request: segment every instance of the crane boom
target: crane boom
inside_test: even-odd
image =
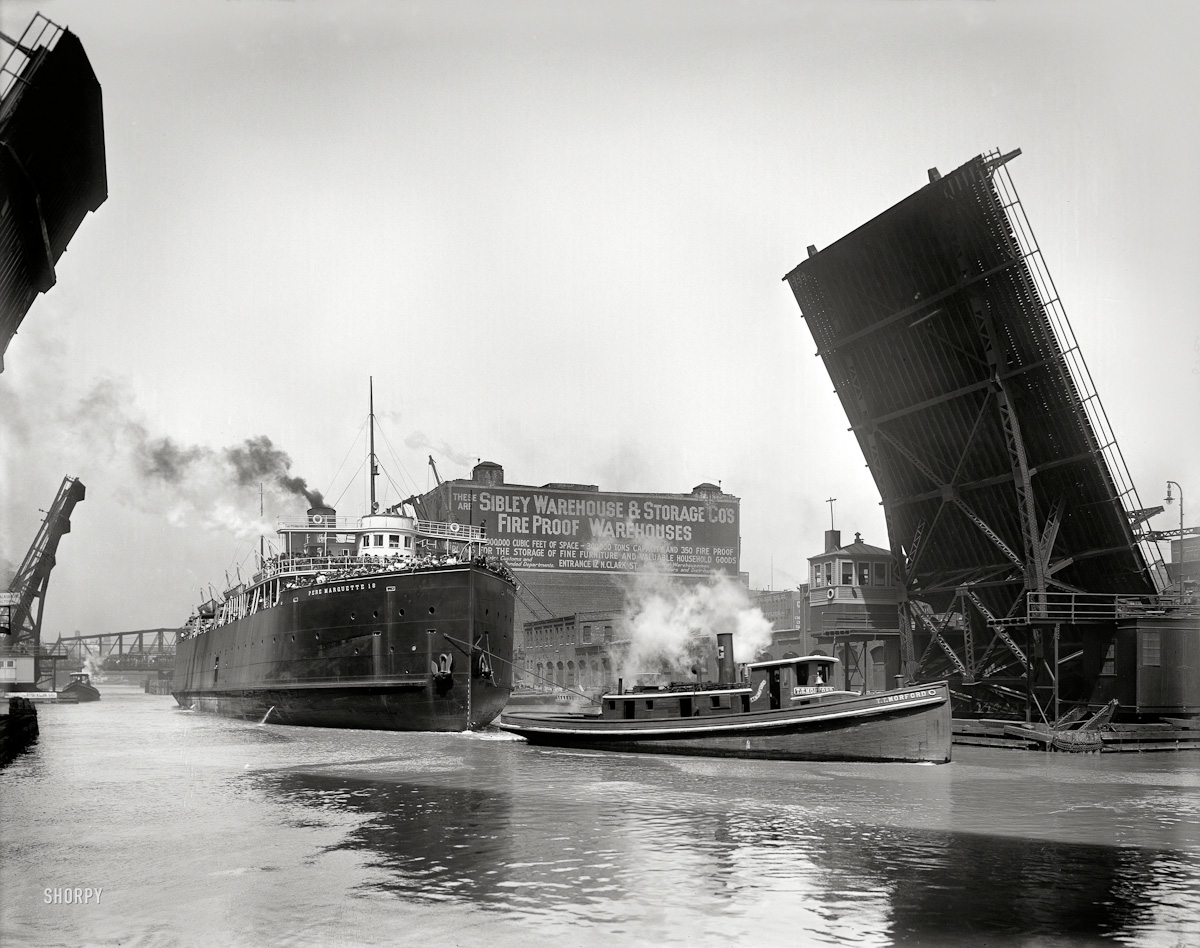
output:
[[[1,630],[11,637],[8,644],[35,655],[35,677],[40,684],[42,677],[41,623],[46,591],[60,538],[71,530],[70,519],[74,506],[85,498],[85,486],[77,479],[67,475],[63,481],[53,503],[47,512],[39,530],[9,586],[8,628]]]

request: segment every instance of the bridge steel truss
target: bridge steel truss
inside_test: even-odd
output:
[[[1161,556],[1143,525],[1146,518],[1069,324],[1005,167],[1019,152],[979,155],[943,178],[933,168],[928,185],[820,252],[810,246],[809,257],[786,275],[881,494],[892,552],[903,589],[900,606],[901,660],[915,681],[947,677],[994,705],[1032,696],[1034,679],[1061,676],[1045,662],[1040,631],[1028,620],[1029,606],[1056,592],[1156,596],[1168,582]],[[1083,649],[1067,646],[1068,657],[1076,660]],[[1068,635],[1096,634],[1081,625]]]
[[[156,628],[144,630],[69,636],[59,636],[54,649],[63,651],[73,660],[81,663],[90,659],[99,664],[111,658],[122,660],[131,670],[153,664],[153,660],[161,658],[174,658],[178,629],[172,628]]]

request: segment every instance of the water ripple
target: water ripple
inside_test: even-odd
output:
[[[490,944],[731,944],[952,945],[965,943],[1178,945],[1200,943],[1200,776],[1182,755],[1103,755],[1089,759],[966,748],[950,766],[814,765],[554,752],[487,735],[405,735],[273,727],[170,712],[165,699],[107,693],[100,705],[46,708],[39,745],[4,772],[5,823],[0,864],[0,928],[13,943],[324,945],[345,943]],[[104,885],[105,900],[85,914],[42,905],[45,887]]]

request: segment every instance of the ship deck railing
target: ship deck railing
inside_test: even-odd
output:
[[[276,522],[279,532],[302,532],[323,534],[381,532],[388,532],[389,528],[364,524],[364,518],[346,517],[324,517],[320,520],[307,516],[281,518]],[[467,542],[479,542],[486,538],[484,527],[460,523],[413,519],[414,529],[419,536],[435,539],[443,539]]]
[[[317,577],[324,575],[326,584],[334,584],[378,574],[476,566],[514,582],[511,569],[497,559],[485,555],[463,558],[453,556],[433,557],[395,557],[347,556],[293,557],[268,560],[260,571],[254,574],[248,583],[227,591],[221,602],[227,601],[236,595],[249,596],[252,590],[263,583],[277,579],[285,583],[289,580],[296,580],[295,587],[318,584]]]
[[[267,562],[262,570],[255,574],[250,581],[252,586],[271,579],[306,578],[316,575],[324,574],[330,583],[396,570],[408,571],[457,565],[469,565],[472,561],[468,559],[419,557],[384,557],[348,555],[344,556],[295,557]]]

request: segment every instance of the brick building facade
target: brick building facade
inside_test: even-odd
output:
[[[414,501],[418,517],[484,528],[490,553],[504,558],[517,577],[516,649],[520,656],[525,652],[524,629],[528,623],[559,622],[565,617],[622,612],[630,577],[648,561],[681,585],[704,583],[714,570],[737,578],[740,558],[740,499],[705,481],[686,493],[603,492],[596,484],[550,483],[538,486],[506,483],[503,466],[485,461],[475,465],[470,479],[447,480]],[[562,659],[564,676],[571,671],[565,664],[572,659]]]

